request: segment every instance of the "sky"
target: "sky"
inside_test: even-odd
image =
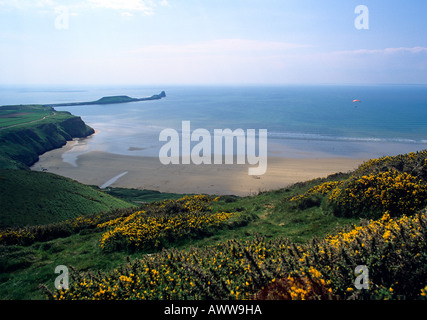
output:
[[[29,84],[42,85],[121,84],[150,85],[179,84],[234,85],[247,84],[268,85],[303,84],[427,84],[427,0],[398,1],[394,0],[154,0],[0,0],[0,85],[16,85]],[[361,4],[363,10],[356,10]]]

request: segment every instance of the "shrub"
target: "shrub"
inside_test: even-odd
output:
[[[394,216],[405,214],[411,214],[427,205],[427,150],[424,151],[395,156],[388,156],[367,161],[350,175],[330,176],[330,179],[341,178],[346,178],[340,181],[330,181],[316,185],[304,193],[289,199],[292,206],[300,209],[304,209],[325,203],[327,208],[331,209],[336,216],[374,218],[380,218],[385,211]]]
[[[360,177],[353,177],[341,184],[330,193],[329,200],[329,204],[335,215],[349,217],[379,217],[382,213],[387,212],[392,216],[404,214],[410,214],[426,206],[427,194],[426,184],[418,178],[406,173],[400,173],[396,171],[387,171],[374,174],[367,175]]]
[[[387,156],[375,159],[371,159],[360,166],[353,174],[353,176],[359,176],[368,175],[374,173],[389,171],[398,171],[398,172],[411,174],[413,176],[417,177],[427,183],[427,150],[423,150],[425,151],[413,152],[407,154],[403,154],[395,156]]]
[[[70,236],[70,235],[84,231],[93,230],[99,224],[108,221],[125,217],[132,213],[135,209],[129,208],[127,209],[114,209],[106,213],[101,213],[82,216],[72,219],[60,222],[37,226],[31,226],[19,228],[0,229],[0,245],[22,245],[26,246],[38,241],[41,242],[49,241],[57,238]]]
[[[330,280],[325,281],[319,271],[312,267],[311,267],[308,272],[294,272],[293,274],[279,280],[273,279],[271,284],[254,295],[253,299],[258,300],[336,300],[337,298],[330,287]]]
[[[211,202],[216,200],[204,195],[189,196],[176,200],[165,200],[145,207],[146,210],[136,212],[125,218],[121,218],[109,221],[98,225],[98,228],[110,228],[102,236],[100,243],[101,248],[107,251],[125,249],[132,250],[143,250],[147,251],[158,250],[177,240],[192,238],[199,238],[209,234],[214,230],[225,224],[225,222],[230,221],[237,226],[242,224],[243,215],[239,213],[212,212],[210,205]]]

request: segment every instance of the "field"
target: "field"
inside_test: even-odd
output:
[[[0,130],[7,127],[20,125],[22,124],[35,122],[41,120],[46,117],[49,117],[54,115],[53,109],[40,106],[5,106],[0,108]]]

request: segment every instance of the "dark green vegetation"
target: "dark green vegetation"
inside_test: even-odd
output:
[[[56,148],[61,147],[74,138],[81,138],[86,137],[94,133],[94,130],[85,124],[80,117],[74,116],[68,112],[59,112],[50,107],[36,106],[4,106],[0,108],[0,142],[0,168],[23,169],[27,169],[38,160],[39,155]]]
[[[60,107],[71,106],[94,105],[115,104],[124,103],[144,101],[159,100],[167,96],[166,95],[164,90],[160,94],[154,95],[150,97],[144,98],[132,98],[128,96],[114,96],[104,97],[100,99],[95,101],[85,102],[66,103],[50,104],[44,106],[51,107]]]
[[[67,220],[83,215],[109,211],[118,208],[126,208],[134,206],[127,202],[111,196],[99,190],[79,183],[73,180],[46,172],[37,172],[26,170],[20,170],[0,169],[0,228],[47,224]]]
[[[102,190],[103,192],[115,197],[129,202],[134,204],[139,205],[150,202],[157,201],[161,201],[167,199],[178,199],[185,195],[181,194],[162,193],[158,191],[148,190],[131,189],[125,188],[112,188],[110,187]]]

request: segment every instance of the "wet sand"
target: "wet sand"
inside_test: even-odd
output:
[[[278,157],[268,157],[268,171],[262,176],[248,176],[248,165],[162,165],[157,157],[128,156],[96,151],[81,154],[72,162],[63,162],[63,154],[76,146],[77,142],[72,141],[62,148],[45,153],[31,169],[39,171],[43,168],[50,172],[74,179],[82,183],[90,185],[120,187],[143,189],[174,193],[202,193],[218,195],[231,194],[242,196],[254,194],[259,192],[283,188],[295,183],[326,176],[339,172],[347,172],[356,168],[367,159],[331,158],[305,158],[301,159]]]

